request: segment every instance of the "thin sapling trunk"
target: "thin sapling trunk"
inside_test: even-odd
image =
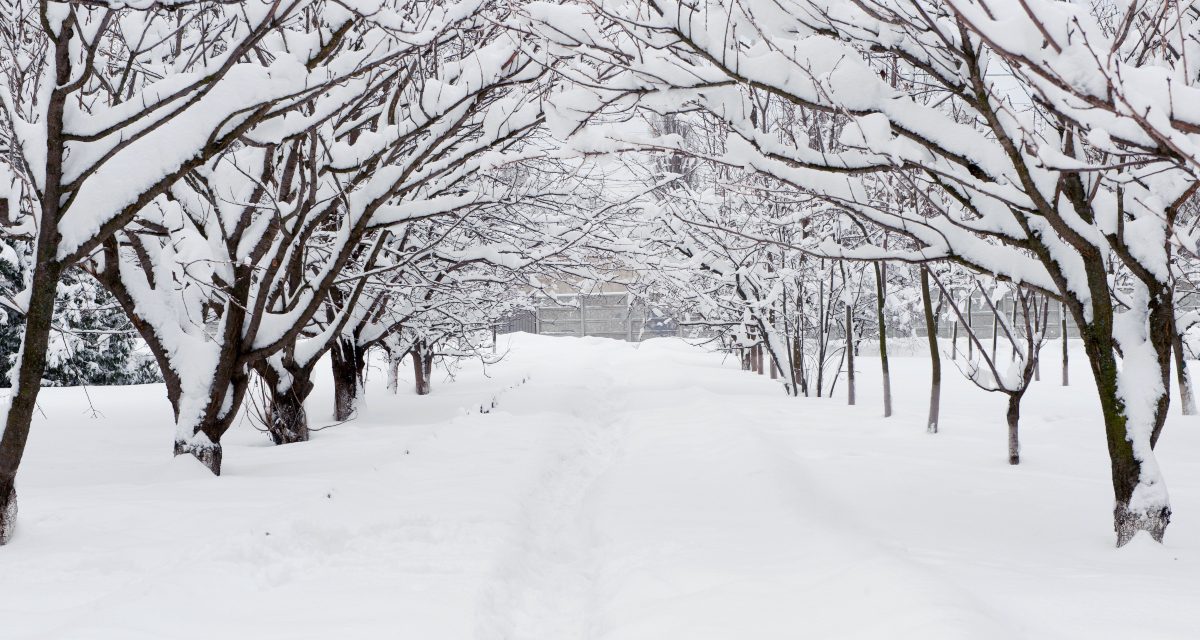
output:
[[[938,434],[940,406],[941,364],[937,338],[937,324],[931,298],[928,267],[921,265],[920,272],[921,290],[926,329],[928,338],[931,362],[931,380],[930,401],[927,425],[927,432],[933,434]]]

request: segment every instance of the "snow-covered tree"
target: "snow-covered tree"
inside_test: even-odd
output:
[[[28,281],[12,302],[24,315],[23,342],[13,369],[13,388],[0,445],[0,540],[7,540],[15,513],[14,479],[25,444],[50,340],[56,290],[53,286],[70,267],[86,260],[104,260],[96,255],[150,205],[156,206],[179,182],[233,146],[281,144],[328,115],[311,110],[318,95],[352,90],[356,80],[389,58],[390,49],[354,49],[365,42],[348,43],[348,34],[362,32],[362,24],[383,24],[398,33],[423,33],[426,16],[405,16],[385,2],[367,8],[370,21],[345,8],[313,0],[250,0],[234,4],[204,0],[163,3],[66,3],[5,0],[0,38],[0,136],[3,140],[5,231],[10,237],[29,239],[34,248]]]
[[[1177,116],[1195,78],[1184,76],[1192,26],[1156,30],[1138,2],[1103,21],[1106,5],[1041,2],[1027,15],[1023,3],[942,0],[845,2],[830,0],[699,2],[609,0],[586,7],[534,5],[526,11],[531,25],[573,57],[580,91],[592,91],[597,102],[663,109],[702,109],[723,121],[733,132],[718,160],[768,174],[910,241],[904,248],[840,247],[832,237],[810,247],[833,257],[916,261],[947,260],[1060,297],[1078,326],[1099,394],[1111,464],[1118,546],[1143,530],[1160,541],[1171,517],[1168,497],[1153,451],[1166,417],[1174,324],[1171,257],[1176,250],[1178,208],[1194,191],[1186,119]],[[766,92],[802,109],[827,113],[843,123],[833,144],[814,144],[811,137],[782,138],[755,127],[752,92]],[[592,149],[678,145],[669,136],[650,140],[643,130],[607,128],[576,137]],[[1013,85],[1012,74],[1046,78],[1031,91]],[[1175,68],[1181,90],[1168,89],[1162,68]],[[876,175],[887,173],[890,196],[881,197]],[[1145,79],[1121,85],[1116,76],[1134,77]]]

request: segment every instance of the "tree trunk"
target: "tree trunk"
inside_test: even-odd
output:
[[[17,501],[15,487],[10,484],[4,494],[0,494],[0,545],[3,545],[10,541],[15,531],[15,527],[17,515]]]
[[[1018,305],[1015,297],[1012,302],[1012,306],[1010,322],[1013,331],[1017,326]],[[1011,357],[1015,360],[1017,352],[1017,346],[1014,341],[1011,345]],[[1020,295],[1018,293],[1013,295]]]
[[[810,393],[804,359],[807,346],[806,341],[807,336],[804,312],[804,292],[803,281],[798,282],[797,305],[796,323],[793,360],[797,371],[797,378],[804,394],[807,398]]]
[[[885,273],[886,265],[876,261],[875,268],[877,291],[877,302],[876,307],[879,338],[879,351],[881,366],[883,397],[884,417],[890,417],[892,413],[892,401],[890,379],[890,373],[887,346],[885,311]]]
[[[1018,429],[1020,416],[1020,406],[1022,394],[1009,394],[1007,413],[1006,415],[1008,427],[1008,456],[1010,465],[1018,465],[1020,461],[1019,453],[1020,449],[1019,442],[1019,433]]]
[[[302,393],[295,389],[297,383],[293,383],[292,387],[285,391],[272,391],[272,397],[268,428],[271,439],[277,445],[308,441],[310,436],[304,402],[307,393]]]
[[[1088,351],[1100,398],[1111,465],[1111,472],[1114,491],[1114,529],[1117,535],[1117,547],[1122,546],[1131,540],[1138,531],[1147,531],[1156,541],[1161,541],[1170,518],[1169,506],[1162,504],[1152,504],[1147,508],[1132,503],[1135,492],[1142,480],[1142,463],[1135,454],[1133,445],[1127,437],[1128,423],[1124,402],[1120,395],[1116,360],[1111,350],[1102,348],[1105,341],[1084,338],[1085,347]],[[1092,332],[1081,327],[1081,334]]]
[[[48,345],[54,311],[57,284],[62,268],[54,261],[57,242],[42,238],[58,237],[56,232],[49,231],[39,236],[36,262],[31,282],[42,284],[30,287],[30,296],[24,322],[24,334],[15,365],[16,377],[13,382],[3,433],[0,437],[0,545],[7,543],[14,533],[17,510],[15,479],[26,445],[47,360]]]
[[[846,342],[845,347],[846,351],[847,365],[848,405],[855,405],[856,401],[855,394],[855,368],[854,359],[855,355],[852,334],[853,327],[852,322],[852,308],[848,303],[845,307],[845,322]]]
[[[35,247],[29,299],[24,320],[24,329],[20,350],[10,371],[15,371],[7,411],[3,416],[3,430],[0,434],[0,545],[6,544],[14,534],[17,514],[15,479],[26,445],[47,360],[47,349],[53,318],[58,281],[65,266],[58,258],[59,233],[57,229],[65,196],[62,190],[67,143],[64,134],[66,103],[72,90],[67,88],[72,79],[71,44],[75,27],[66,20],[56,36],[52,38],[55,78],[44,105],[46,133],[41,213]]]
[[[1062,351],[1062,386],[1069,386],[1069,351],[1068,336],[1067,313],[1065,303],[1060,303]]]
[[[1181,332],[1175,330],[1172,337],[1172,349],[1177,377],[1177,382],[1180,398],[1182,415],[1193,415],[1197,413],[1193,391],[1184,351],[1184,346]]]
[[[1002,312],[1001,308],[993,309],[992,320],[992,325],[991,361],[996,362],[1000,315]],[[1002,302],[997,305],[998,308],[1002,303]]]
[[[284,371],[278,371],[265,361],[259,364],[256,368],[269,393],[266,421],[266,428],[273,443],[277,445],[308,441],[310,436],[306,410],[304,404],[314,387],[311,377],[312,365],[305,367],[284,358]]]
[[[818,344],[816,362],[816,397],[821,398],[824,392],[824,382],[828,341],[828,325],[826,321],[826,317],[824,294],[824,280],[818,282],[819,286],[818,294],[817,327],[817,340]],[[822,259],[822,267],[824,262]]]
[[[807,398],[808,394],[808,382],[805,376],[803,344],[802,330],[798,323],[803,321],[799,318],[797,326],[795,330],[792,343],[793,354],[793,372],[799,389]]]
[[[177,439],[174,443],[174,456],[189,454],[193,456],[215,476],[221,476],[223,456],[223,448],[219,441],[214,442],[211,438],[195,438],[189,441],[182,441]],[[197,436],[201,434],[207,435],[206,430],[202,428],[196,431]]]
[[[427,388],[431,387],[432,379],[432,368],[434,363],[435,353],[432,345],[430,345],[425,354],[423,363],[424,377]]]
[[[334,386],[335,404],[334,421],[345,421],[355,417],[364,396],[363,379],[366,350],[358,346],[353,339],[339,337],[331,350],[331,360]]]
[[[403,358],[403,354],[398,354],[390,350],[388,353],[387,388],[392,395],[398,394],[399,372],[400,363]]]
[[[314,387],[307,371],[293,372],[291,385],[284,391],[272,386],[271,408],[267,427],[272,440],[276,445],[308,441],[310,436],[304,403]]]
[[[432,350],[424,341],[417,341],[413,346],[409,354],[412,361],[414,370],[415,391],[417,395],[428,395],[431,390],[431,379],[433,357]]]
[[[973,333],[973,299],[974,295],[972,291],[968,296],[967,301],[966,326],[967,338],[967,358],[970,363],[974,358],[973,352],[974,346],[974,340],[970,337],[976,334]]]
[[[1139,380],[1137,385],[1122,384],[1113,335],[1114,313],[1108,288],[1107,273],[1100,261],[1086,263],[1091,296],[1090,318],[1086,317],[1081,303],[1073,305],[1072,310],[1094,377],[1102,410],[1114,492],[1114,526],[1117,547],[1125,545],[1140,531],[1145,531],[1156,541],[1162,541],[1171,516],[1168,496],[1153,451],[1165,420],[1169,402],[1171,354],[1171,336],[1174,331],[1174,313],[1170,302],[1141,291],[1148,298],[1146,310],[1132,309],[1124,313],[1146,313],[1146,344],[1121,344],[1125,357],[1143,359],[1150,353],[1132,353],[1136,349],[1149,349],[1158,368],[1158,380]],[[1132,412],[1126,410],[1131,401],[1139,410]]]
[[[954,321],[952,325],[952,348],[951,357],[952,361],[957,359],[957,343],[959,331],[959,325],[958,321]]]
[[[921,290],[931,361],[931,386],[929,411],[927,423],[927,431],[932,434],[938,433],[940,406],[941,365],[937,337],[937,324],[933,309],[929,281],[928,267],[922,266],[920,270]]]

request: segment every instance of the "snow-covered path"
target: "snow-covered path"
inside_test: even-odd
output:
[[[555,396],[588,418],[566,451],[559,452],[529,499],[519,558],[503,582],[504,597],[489,600],[507,625],[481,617],[484,638],[763,638],[832,637],[1012,638],[1018,635],[982,603],[856,534],[836,505],[823,500],[799,458],[787,454],[785,443],[729,407],[746,400],[745,387],[697,366],[681,367],[653,343],[640,351],[598,342],[584,353],[606,357],[554,371],[554,380],[584,374],[590,386],[561,385]]]
[[[1095,429],[1086,387],[1035,386],[1026,414],[1025,463],[1016,470],[1005,465],[1000,402],[949,379],[942,435],[923,434],[924,362],[919,358],[896,359],[897,417],[877,418],[873,359],[861,359],[859,408],[838,399],[788,399],[769,380],[740,371],[730,362],[672,339],[635,345],[596,339],[556,339],[521,335],[499,366],[464,368],[453,383],[437,378],[432,397],[388,396],[374,386],[360,421],[317,433],[312,443],[272,448],[248,426],[231,432],[223,478],[209,478],[190,460],[169,458],[169,411],[158,386],[91,391],[104,418],[84,418],[79,390],[49,390],[21,483],[22,519],[18,539],[0,552],[0,638],[408,638],[506,640],[773,638],[954,639],[1193,638],[1200,618],[1200,420],[1173,417],[1160,447],[1177,514],[1165,547],[1138,542],[1118,552],[1109,547],[1103,440]],[[322,388],[313,418],[328,414]]]

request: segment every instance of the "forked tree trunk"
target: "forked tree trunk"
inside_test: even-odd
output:
[[[1118,547],[1125,545],[1140,531],[1146,532],[1155,540],[1161,542],[1171,518],[1169,499],[1152,450],[1166,420],[1170,394],[1171,337],[1174,332],[1174,312],[1169,300],[1150,298],[1148,302],[1146,345],[1131,345],[1137,348],[1151,348],[1157,367],[1158,380],[1140,380],[1136,388],[1122,388],[1113,335],[1114,314],[1108,289],[1107,272],[1098,262],[1085,265],[1092,295],[1090,317],[1085,316],[1082,304],[1074,304],[1071,309],[1093,373],[1101,405],[1110,460],[1114,497],[1114,528]],[[1131,413],[1126,408],[1131,401],[1148,408]],[[1127,398],[1126,394],[1154,394]]]
[[[234,365],[221,366],[214,376],[213,388],[221,388],[219,393],[210,393],[203,405],[199,415],[191,417],[181,415],[181,409],[199,405],[182,394],[171,398],[176,417],[176,438],[173,451],[176,456],[190,454],[215,475],[221,475],[223,457],[222,436],[232,425],[236,418],[248,386],[249,377]]]
[[[310,437],[309,427],[304,403],[314,387],[310,377],[311,369],[293,373],[292,382],[286,390],[280,390],[272,384],[271,389],[271,404],[267,427],[272,441],[277,445],[308,441]]]
[[[923,306],[931,360],[931,382],[930,401],[927,425],[927,431],[932,434],[938,433],[940,406],[941,363],[937,339],[937,324],[932,304],[929,280],[929,272],[927,267],[921,266],[920,271],[921,289]]]
[[[314,387],[312,380],[312,366],[286,366],[286,372],[279,372],[272,368],[270,364],[265,362],[256,368],[264,382],[269,394],[266,421],[266,428],[273,443],[277,445],[308,441],[310,436],[308,420],[304,404]]]
[[[1114,529],[1117,535],[1117,546],[1122,546],[1131,540],[1138,531],[1147,531],[1156,541],[1161,541],[1170,519],[1170,507],[1164,504],[1138,505],[1132,503],[1135,491],[1142,480],[1142,463],[1135,454],[1132,444],[1127,436],[1129,421],[1119,389],[1117,363],[1110,346],[1106,349],[1102,346],[1105,340],[1094,340],[1085,336],[1084,341],[1096,380],[1101,403],[1110,458],[1114,497]],[[1081,327],[1081,335],[1092,332]]]
[[[888,356],[885,313],[885,274],[886,264],[875,262],[875,269],[877,292],[877,302],[876,306],[879,338],[879,347],[881,366],[883,394],[884,417],[890,417],[892,413],[892,403],[889,362]]]
[[[292,387],[284,391],[272,390],[271,405],[267,428],[273,443],[277,445],[308,441],[310,436],[306,412],[304,406],[304,399],[308,394],[299,392],[294,382]]]
[[[1182,415],[1193,415],[1197,413],[1193,391],[1184,351],[1184,346],[1181,332],[1176,330],[1172,338],[1172,349],[1177,377],[1177,382],[1181,406]]]
[[[366,350],[358,346],[354,340],[346,338],[338,338],[331,350],[331,362],[333,375],[335,403],[334,421],[346,421],[355,416],[363,399],[364,392],[363,381]]]
[[[1018,465],[1020,461],[1019,429],[1021,394],[1009,394],[1007,412],[1006,416],[1008,428],[1008,456],[1010,465]]]

